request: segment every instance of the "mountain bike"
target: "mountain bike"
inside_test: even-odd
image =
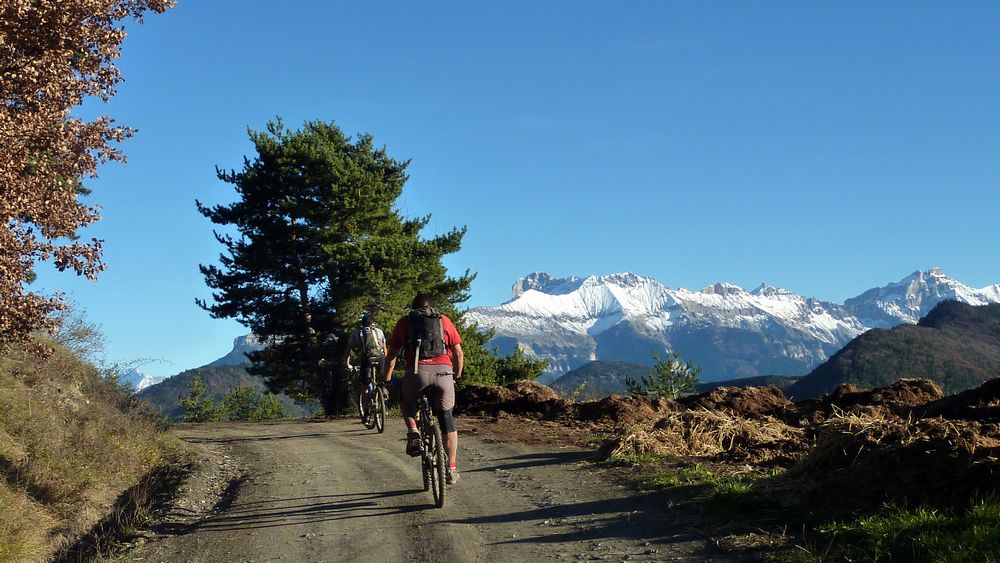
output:
[[[417,417],[417,423],[421,435],[420,456],[422,469],[424,490],[431,490],[436,508],[442,508],[445,501],[446,455],[441,430],[434,417],[426,390],[421,395]]]
[[[359,376],[358,388],[356,400],[361,421],[367,429],[375,428],[379,433],[384,433],[386,412],[385,397],[386,393],[384,385],[379,379],[380,370],[378,365],[370,365],[368,371],[366,381],[361,381]],[[363,388],[367,393],[361,392]]]

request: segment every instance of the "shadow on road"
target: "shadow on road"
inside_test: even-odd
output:
[[[481,472],[494,472],[501,469],[505,471],[550,465],[571,464],[587,460],[593,457],[593,452],[585,451],[567,451],[565,452],[549,452],[514,456],[500,459],[501,462],[509,462],[496,465],[469,470],[468,473]]]
[[[698,531],[691,514],[669,514],[666,509],[674,498],[664,493],[650,493],[620,498],[555,505],[534,509],[487,516],[442,520],[441,523],[484,525],[510,523],[537,522],[537,534],[501,541],[496,544],[531,543],[553,543],[591,541],[626,538],[660,544],[679,543],[705,539],[705,535]],[[569,525],[569,532],[563,521],[576,522],[583,525]],[[669,530],[670,536],[663,535]]]
[[[329,437],[330,433],[324,432],[320,433],[295,434],[291,435],[261,435],[219,438],[209,438],[194,436],[179,435],[178,437],[187,442],[192,443],[222,443],[220,444],[264,441],[283,440],[318,437]]]
[[[378,517],[390,514],[408,513],[433,508],[432,503],[406,506],[384,505],[379,500],[416,494],[427,495],[421,488],[395,491],[302,497],[232,504],[223,515],[207,518],[188,531],[215,532],[286,527],[356,518]]]

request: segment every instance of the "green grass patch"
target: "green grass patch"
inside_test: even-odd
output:
[[[603,465],[614,467],[634,467],[642,465],[646,465],[658,462],[662,458],[659,455],[650,453],[632,453],[630,454],[621,454],[611,456],[599,463]]]
[[[818,527],[821,543],[833,544],[844,557],[868,560],[958,563],[971,561],[984,562],[1000,562],[1000,501],[990,500],[977,504],[967,511],[951,512],[922,508],[909,509],[890,506],[875,514],[842,521],[835,521]]]
[[[666,489],[685,486],[697,486],[710,485],[716,482],[720,479],[720,475],[716,473],[704,466],[695,463],[695,465],[658,471],[651,474],[646,481],[647,485],[659,489]]]

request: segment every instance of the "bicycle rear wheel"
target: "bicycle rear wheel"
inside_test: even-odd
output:
[[[432,435],[433,447],[431,451],[433,460],[433,470],[431,478],[432,484],[432,493],[436,507],[441,508],[445,504],[446,480],[446,457],[444,445],[440,428],[436,424],[432,426]]]
[[[364,406],[364,413],[362,417],[362,422],[367,429],[371,429],[375,427],[374,412],[374,398],[370,387],[368,392],[363,399],[362,403]]]

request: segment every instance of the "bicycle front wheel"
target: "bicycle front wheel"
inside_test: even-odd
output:
[[[386,409],[384,396],[381,388],[376,388],[373,409],[374,424],[378,433],[383,433],[385,428],[385,415]]]
[[[432,434],[433,448],[431,451],[433,459],[433,471],[431,479],[432,483],[432,494],[437,508],[442,508],[445,502],[446,462],[446,457],[444,445],[440,428],[435,423]]]
[[[432,485],[432,475],[434,471],[432,456],[433,451],[430,446],[432,445],[432,438],[426,425],[421,424],[422,438],[421,436],[422,443],[421,460],[423,484],[424,491],[430,490]]]

